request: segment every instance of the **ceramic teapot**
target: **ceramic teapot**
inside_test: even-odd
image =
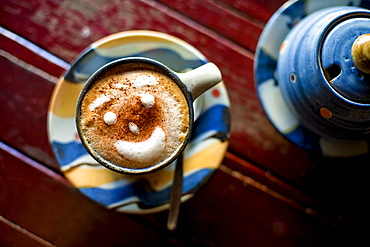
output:
[[[344,7],[332,7],[319,10],[307,16],[294,26],[281,45],[277,63],[277,77],[283,98],[291,112],[306,128],[320,136],[342,140],[355,140],[368,139],[370,132],[370,30],[370,11],[363,8],[346,6]]]

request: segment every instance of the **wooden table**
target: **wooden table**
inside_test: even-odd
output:
[[[333,246],[338,243],[355,245],[359,243],[370,243],[368,190],[369,156],[350,159],[325,159],[302,150],[290,143],[275,130],[263,111],[256,93],[253,70],[254,54],[258,40],[264,26],[275,11],[283,4],[285,0],[187,0],[141,0],[103,1],[3,0],[0,4],[0,227],[0,246],[257,246]],[[57,81],[77,55],[91,43],[112,33],[138,29],[153,30],[170,34],[186,41],[201,51],[209,60],[220,66],[231,101],[231,128],[230,145],[220,168],[194,197],[182,205],[178,227],[173,233],[166,229],[167,212],[144,215],[134,215],[114,212],[103,207],[83,195],[64,178],[51,149],[47,135],[47,112],[51,95]]]

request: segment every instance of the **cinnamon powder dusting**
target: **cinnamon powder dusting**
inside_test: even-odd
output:
[[[164,75],[151,70],[129,71],[123,72],[117,69],[116,71],[106,74],[92,86],[85,96],[82,106],[82,120],[81,124],[83,132],[90,145],[106,159],[118,165],[131,168],[137,168],[148,167],[165,159],[172,155],[181,145],[188,133],[189,119],[189,111],[186,100],[178,86],[171,79]],[[116,141],[123,141],[135,143],[139,143],[148,140],[154,131],[158,127],[164,131],[165,135],[165,148],[164,152],[152,152],[154,157],[148,162],[143,162],[130,160],[119,153],[115,147]],[[94,110],[89,110],[89,106],[99,97],[103,95],[111,99],[94,108]],[[116,123],[109,125],[104,120],[104,114],[108,112],[116,113]],[[142,99],[143,94],[150,95],[150,99],[154,98],[154,104],[150,103],[149,106]],[[130,130],[130,123],[137,126],[138,132],[136,133]],[[138,78],[146,78],[144,82],[137,83]]]

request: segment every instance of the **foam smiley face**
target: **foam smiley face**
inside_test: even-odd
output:
[[[189,132],[189,111],[186,99],[178,86],[169,78],[161,73],[149,70],[121,71],[117,70],[101,76],[91,87],[87,92],[82,104],[80,129],[91,147],[105,159],[119,166],[134,168],[148,167],[167,159],[180,148]]]

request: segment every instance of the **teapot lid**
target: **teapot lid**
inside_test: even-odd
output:
[[[368,36],[369,59],[370,57],[370,14],[366,12],[346,16],[346,18],[341,19],[339,18],[337,22],[333,23],[332,27],[328,29],[327,34],[324,36],[321,47],[321,54],[319,58],[321,63],[321,67],[327,82],[338,94],[351,101],[362,104],[370,104],[370,59],[365,62],[365,67],[367,66],[368,70],[361,68],[357,61],[363,61],[357,57],[355,53],[352,53],[352,50],[362,53],[361,49],[365,49],[363,39]]]

